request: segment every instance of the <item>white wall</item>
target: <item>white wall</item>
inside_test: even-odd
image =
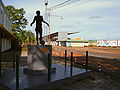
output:
[[[77,42],[66,42],[66,46],[78,47],[82,47],[90,45],[88,44],[90,43],[85,43]]]
[[[9,17],[5,7],[2,2],[1,0],[0,1],[0,24],[3,24],[4,27],[11,31],[11,24],[10,17]]]
[[[4,24],[3,25],[7,30],[11,31],[11,24],[10,17],[9,17],[5,7],[3,4],[1,0],[0,1],[0,24]],[[2,51],[3,51],[7,50],[11,48],[11,40],[3,38],[2,39]]]
[[[99,46],[120,46],[120,40],[99,40],[97,41],[98,45]]]
[[[6,39],[2,38],[2,51],[3,53],[6,49],[7,50],[11,48],[11,40]]]
[[[58,32],[58,41],[66,41],[68,37],[68,33],[66,32]]]
[[[120,40],[118,40],[118,46],[120,46]]]

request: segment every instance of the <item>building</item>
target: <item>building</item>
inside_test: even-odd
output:
[[[66,42],[69,38],[68,35],[75,34],[76,33],[80,33],[78,32],[56,32],[54,33],[53,33],[47,36],[45,36],[42,38],[46,41],[44,42],[48,42],[48,39],[49,37],[52,45],[61,46],[66,46]]]
[[[111,47],[120,47],[120,40],[97,40],[98,46]]]
[[[7,50],[11,48],[11,42],[12,38],[10,37],[14,37],[11,32],[11,20],[10,22],[9,17],[5,8],[1,0],[0,1],[0,33],[1,39],[0,37],[1,43],[1,50],[3,53],[6,49]]]
[[[11,56],[9,55],[8,54],[9,51],[17,47],[15,46],[18,46],[18,42],[16,38],[11,32],[11,23],[10,18],[4,5],[2,1],[0,0],[0,61],[2,57],[2,61],[3,59],[5,61],[9,59],[9,61]]]
[[[82,38],[75,38],[72,40],[69,39],[68,36],[69,35],[77,33],[80,33],[78,32],[58,32],[50,34],[49,39],[50,37],[51,43],[51,45],[60,46],[66,46],[70,47],[68,46],[73,47],[88,47],[86,46],[93,47],[100,46],[100,47],[104,46],[102,47],[120,47],[120,40],[85,40]],[[43,38],[46,42],[48,38],[48,36],[45,36]]]
[[[48,37],[49,37],[51,41],[51,45],[60,46],[76,47],[86,47],[90,45],[96,45],[97,41],[95,40],[85,40],[82,38],[76,38],[72,40],[70,40],[69,36],[68,38],[69,35],[78,33],[80,32],[56,32],[51,34],[49,35],[51,36],[44,36],[43,39],[47,42]]]
[[[85,47],[89,46],[89,40],[67,40],[66,42],[66,46],[67,46],[70,47],[68,46],[75,47]]]

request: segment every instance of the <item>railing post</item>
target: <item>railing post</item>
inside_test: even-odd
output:
[[[67,65],[67,50],[65,50],[65,69]]]
[[[16,90],[19,90],[19,55],[16,55]]]
[[[88,70],[88,51],[86,51],[86,73]]]
[[[0,30],[0,77],[1,79],[1,74],[2,62],[1,53],[2,55],[2,35]]]
[[[15,51],[13,49],[13,58],[12,56],[13,62],[13,66],[12,64],[13,67],[13,71],[15,67],[16,57]]]
[[[72,77],[73,71],[73,52],[71,52],[71,65],[70,74]]]
[[[51,57],[49,52],[48,57],[48,82],[50,82],[51,78]]]

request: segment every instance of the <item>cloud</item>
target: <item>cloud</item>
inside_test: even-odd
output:
[[[80,21],[76,21],[75,23],[79,25],[84,24]]]
[[[89,17],[89,19],[100,19],[104,17],[101,16],[93,16]]]
[[[85,4],[84,6],[83,4],[84,9],[93,9],[100,8],[113,7],[119,5],[120,3],[119,3],[115,1],[106,0],[105,2],[105,0],[103,1],[104,0],[96,1],[94,0],[90,2]]]
[[[70,25],[64,25],[60,27],[67,28],[72,28],[74,26]]]

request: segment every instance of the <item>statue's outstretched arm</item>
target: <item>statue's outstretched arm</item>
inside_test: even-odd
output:
[[[35,21],[35,16],[33,20],[33,21],[30,25],[31,27],[33,23],[34,25]]]

